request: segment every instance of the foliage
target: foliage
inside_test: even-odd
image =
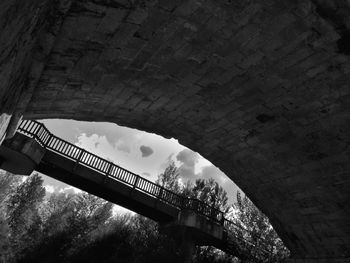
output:
[[[9,238],[10,229],[7,220],[6,221],[7,216],[6,212],[7,202],[12,189],[16,188],[20,181],[21,177],[13,175],[7,172],[0,170],[0,262],[4,262],[8,257],[8,253],[10,245],[11,244]]]
[[[41,218],[43,219],[41,227],[41,237],[34,247],[23,256],[20,262],[25,262],[30,260],[30,262],[63,262],[82,249],[86,246],[90,239],[90,235],[93,231],[107,222],[111,216],[112,212],[112,204],[101,199],[86,193],[76,194],[69,194],[61,193],[61,194],[52,194],[48,201],[42,204],[41,211]]]
[[[158,178],[155,183],[163,187],[176,193],[181,193],[182,191],[181,185],[179,181],[180,177],[180,175],[177,167],[176,167],[174,162],[172,161],[166,168],[164,172],[158,175]]]
[[[272,227],[267,217],[245,196],[242,198],[239,192],[237,192],[237,201],[232,205],[228,204],[227,192],[212,178],[210,179],[198,179],[193,183],[188,181],[184,187],[178,187],[176,191],[186,197],[198,199],[211,206],[224,212],[226,218],[229,218],[242,227],[231,229],[233,234],[246,240],[254,244],[257,249],[267,250],[273,254],[275,260],[279,261],[287,257],[289,253],[285,246]],[[210,246],[208,247],[197,247],[193,262],[234,262],[238,260]],[[158,182],[165,182],[163,185],[171,187],[178,184],[179,176],[176,166],[172,163],[161,176]],[[254,251],[250,249],[244,251],[246,255],[244,261],[248,262]],[[235,211],[234,215],[232,217],[232,211]],[[238,246],[243,244],[237,244]]]
[[[16,187],[20,182],[21,178],[21,176],[14,175],[2,170],[0,170],[0,204],[2,209],[5,200],[9,195],[12,189]]]
[[[256,245],[256,247],[266,250],[272,253],[275,260],[280,261],[288,257],[289,256],[289,252],[271,225],[268,218],[257,208],[247,196],[242,197],[238,191],[237,194],[237,200],[233,206],[235,213],[233,220],[244,229],[247,231],[242,230],[239,234],[241,236],[245,239]]]
[[[38,174],[34,174],[15,188],[11,193],[7,201],[6,214],[6,220],[9,227],[9,239],[12,250],[19,258],[24,251],[27,250],[34,244],[38,237],[40,229],[41,219],[38,212],[39,205],[42,202],[45,195],[45,190],[42,184],[42,179]]]
[[[211,178],[206,180],[204,179],[197,179],[194,184],[188,183],[187,184],[183,191],[183,194],[188,197],[200,200],[212,207],[213,207],[226,213],[229,210],[227,192],[213,179]]]
[[[156,222],[137,215],[112,215],[112,204],[87,193],[72,194],[62,193],[55,193],[49,196],[45,196],[45,189],[42,184],[43,182],[39,175],[35,174],[29,177],[24,182],[21,178],[3,173],[0,177],[0,189],[4,194],[0,195],[0,262],[6,263],[17,262],[55,263],[62,262],[95,263],[123,262],[127,263],[156,262],[165,262],[172,263],[179,262],[179,250],[171,236],[164,234]],[[269,249],[280,259],[286,255],[286,250],[266,218],[252,203],[248,198],[237,195],[237,201],[233,206],[229,206],[226,192],[219,184],[212,179],[207,180],[199,179],[192,183],[188,182],[185,186],[181,185],[177,167],[172,163],[158,178],[157,183],[186,197],[199,199],[211,206],[224,211],[228,217],[229,208],[235,212],[234,216],[235,222],[248,230],[236,234],[243,236],[252,242]],[[197,247],[192,263],[216,263],[243,262],[212,247]],[[265,240],[263,245],[256,242],[261,239]],[[246,251],[247,255],[252,252]]]
[[[205,180],[206,179],[197,179],[193,184],[188,181],[184,188],[182,194],[187,197],[197,199],[204,202],[210,206],[222,211],[227,214],[229,208],[228,201],[227,193],[213,178]],[[210,246],[204,247],[197,247],[195,253],[193,260],[194,263],[207,262],[217,262],[215,263],[233,262],[234,258],[226,254],[215,248]]]
[[[176,247],[171,239],[160,232],[156,222],[137,215],[112,216],[112,204],[87,193],[73,194],[55,193],[44,199],[45,192],[40,176],[36,174],[27,178],[24,182],[17,185],[8,185],[10,197],[5,199],[4,220],[0,221],[2,233],[5,237],[9,236],[11,246],[4,246],[1,254],[0,261],[6,263],[14,262],[18,263],[31,262],[42,263],[47,262],[54,263],[62,262],[66,263],[75,262],[128,262],[132,263],[145,262],[165,262],[174,263],[178,261]],[[7,178],[1,177],[0,181],[12,181]]]

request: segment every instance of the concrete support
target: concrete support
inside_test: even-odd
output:
[[[180,232],[180,234],[176,240],[178,244],[179,256],[179,263],[191,263],[192,259],[195,249],[195,243],[192,236],[190,232],[186,231],[186,229],[182,229],[184,230]]]
[[[174,238],[178,245],[179,257],[179,262],[191,262],[196,245],[211,245],[216,247],[221,248],[223,236],[223,229],[222,225],[217,224],[210,221],[205,217],[195,213],[190,210],[184,210],[179,213],[178,217],[175,221],[162,226],[161,227],[161,231]]]
[[[14,174],[25,175],[30,175],[34,171],[35,167],[39,164],[45,153],[45,149],[36,141],[25,136],[21,134],[16,133],[12,139],[6,139],[0,147],[0,156],[2,157],[2,161],[0,163],[0,168],[5,170]]]
[[[178,226],[176,226],[172,224],[166,224],[168,225],[163,225],[160,227],[160,231],[164,234],[165,234],[174,240],[177,248],[177,258],[179,263],[191,263],[193,255],[195,250],[195,246],[198,245],[197,241],[192,229],[189,228],[185,226],[176,225]]]
[[[224,229],[222,225],[213,222],[209,220],[205,217],[198,214],[190,210],[182,210],[179,214],[177,222],[174,224],[185,226],[193,231],[196,238],[196,242],[199,244],[205,244],[215,243],[216,240],[223,240],[223,231]],[[198,229],[200,231],[194,231]]]

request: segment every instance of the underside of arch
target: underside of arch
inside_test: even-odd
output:
[[[345,259],[350,256],[349,155],[349,98],[350,62],[347,51],[349,22],[346,15],[350,5],[345,1],[219,1],[189,0],[167,1],[80,0],[72,1],[28,0],[23,5],[11,0],[4,0],[0,5],[0,51],[0,111],[30,119],[59,118],[93,121],[107,121],[177,139],[215,164],[239,185],[269,218],[295,258],[310,259]]]

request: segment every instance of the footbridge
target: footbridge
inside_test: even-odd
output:
[[[30,175],[34,170],[66,183],[129,209],[159,222],[165,228],[186,233],[186,244],[211,245],[240,258],[248,260],[247,250],[253,251],[249,259],[255,262],[274,262],[272,254],[267,250],[262,249],[244,239],[244,229],[225,217],[223,212],[212,207],[199,200],[185,197],[171,191],[88,151],[53,135],[42,123],[25,119],[20,125],[14,137],[4,142],[0,147],[1,168],[16,174]]]

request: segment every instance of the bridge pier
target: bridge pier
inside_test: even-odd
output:
[[[180,231],[176,233],[177,238],[176,236],[175,240],[178,246],[179,256],[179,263],[191,263],[195,248],[196,245],[192,235],[191,234],[186,228],[184,228],[180,230]]]
[[[190,263],[194,253],[196,245],[211,245],[220,248],[222,244],[223,236],[223,226],[210,221],[204,216],[197,214],[193,211],[189,210],[184,210],[179,213],[178,217],[175,221],[161,226],[161,230],[171,237],[173,237],[177,245],[179,252],[179,262]]]
[[[35,168],[40,162],[45,153],[45,149],[34,139],[28,137],[18,133],[16,133],[12,138],[7,140],[3,141],[2,146],[4,147],[0,147],[0,168],[14,174],[25,175],[30,175],[35,169]]]

